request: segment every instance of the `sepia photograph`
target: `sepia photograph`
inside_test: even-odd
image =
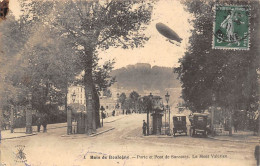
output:
[[[0,0],[0,166],[221,166],[260,166],[260,13],[260,0]]]

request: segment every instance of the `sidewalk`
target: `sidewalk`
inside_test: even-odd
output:
[[[16,128],[14,129],[14,133],[11,133],[10,130],[2,130],[1,133],[1,140],[12,139],[24,137],[36,135],[37,127],[38,126],[32,126],[33,133],[31,134],[25,134],[25,128]],[[117,115],[119,116],[114,116],[103,119],[104,124],[109,123],[111,123],[124,118],[128,115]],[[67,123],[57,123],[55,124],[48,124],[47,129],[48,130],[50,130],[60,128],[65,128],[67,127]],[[92,137],[101,134],[114,129],[114,128],[104,125],[104,127],[102,128],[97,129],[97,133],[93,135],[90,136]],[[62,135],[65,137],[74,137],[75,135],[79,135],[79,134],[73,134],[71,135]],[[41,130],[42,132],[42,128],[41,126]]]
[[[3,130],[5,131],[1,131],[1,138],[0,139],[3,140],[12,139],[24,137],[36,135],[37,134],[33,132],[32,134],[25,134],[25,131],[24,133],[20,132],[16,133],[17,132],[11,133],[10,130]]]
[[[258,136],[254,136],[252,131],[239,131],[236,133],[232,133],[232,136],[227,135],[229,134],[223,135],[219,135],[212,137],[213,136],[208,136],[208,138],[221,141],[227,141],[236,142],[253,143],[260,143],[260,137]]]
[[[24,128],[16,128],[14,129],[14,133],[11,133],[10,130],[2,130],[1,133],[1,138],[2,140],[11,139],[19,138],[23,137],[32,136],[37,134],[37,126],[32,126],[32,132],[33,130],[32,134],[27,134],[25,133],[26,129]],[[64,128],[67,127],[67,124],[65,123],[59,123],[55,124],[49,124],[47,127],[48,131],[49,130],[60,128]],[[42,130],[42,125],[41,128],[41,133],[43,129]]]
[[[67,135],[65,134],[60,137],[69,137],[74,139],[81,138],[90,137],[94,137],[110,131],[115,129],[114,127],[108,126],[107,127],[106,123],[111,123],[124,118],[127,116],[125,115],[120,115],[116,116],[113,116],[103,119],[104,126],[100,128],[97,129],[96,133],[88,136],[89,135],[83,134],[75,134]],[[102,119],[101,122],[102,124]]]
[[[105,127],[98,128],[95,134],[90,135],[82,134],[75,134],[68,135],[66,134],[60,136],[62,137],[66,137],[75,139],[79,138],[92,137],[105,133],[114,129],[116,128],[108,126],[103,126]]]

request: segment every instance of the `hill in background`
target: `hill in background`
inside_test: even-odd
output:
[[[112,76],[116,76],[116,79],[117,83],[112,87],[122,88],[128,90],[135,90],[139,92],[148,91],[146,90],[155,91],[164,91],[165,89],[180,88],[181,88],[181,84],[177,78],[177,74],[173,73],[173,68],[167,67],[163,67],[155,66],[151,67],[151,65],[146,63],[138,63],[134,65],[129,65],[125,67],[119,69],[113,70],[111,74]]]

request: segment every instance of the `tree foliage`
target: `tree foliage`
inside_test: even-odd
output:
[[[82,70],[85,71],[83,80],[85,87],[85,93],[87,100],[87,123],[85,127],[86,133],[90,134],[95,132],[96,125],[94,119],[96,111],[93,110],[93,103],[88,98],[89,94],[93,96],[94,91],[93,90],[93,69],[95,65],[96,53],[97,49],[106,49],[113,47],[132,48],[142,46],[148,38],[144,34],[145,25],[149,24],[151,16],[152,4],[141,1],[134,0],[124,1],[118,1],[114,0],[108,1],[76,1],[66,0],[68,1],[57,2],[56,5],[55,19],[53,22],[53,28],[58,28],[62,35],[66,36],[74,42],[74,47],[80,55]]]
[[[195,18],[189,22],[193,25],[192,35],[189,40],[190,45],[184,57],[179,61],[181,65],[177,68],[175,70],[178,74],[182,84],[182,96],[189,108],[193,111],[203,111],[213,104],[212,95],[216,94],[216,100],[215,102],[218,106],[226,108],[231,107],[234,109],[250,109],[250,104],[256,104],[258,98],[257,93],[257,70],[259,71],[259,23],[259,8],[260,6],[258,1],[238,1],[234,2],[224,1],[220,1],[219,4],[245,5],[249,5],[251,9],[250,26],[250,39],[251,41],[250,50],[246,51],[238,50],[228,50],[212,49],[212,45],[214,14],[214,9],[215,1],[209,1],[200,0],[196,1],[186,1],[185,4],[188,12],[192,13]]]
[[[121,109],[126,109],[127,108],[126,103],[127,98],[125,93],[121,93],[119,97],[119,103],[121,103]]]

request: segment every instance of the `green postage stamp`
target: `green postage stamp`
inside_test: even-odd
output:
[[[216,5],[215,8],[215,21],[213,25],[213,49],[226,49],[245,50],[249,50],[250,38],[250,29],[249,25],[250,13],[250,7],[248,6],[232,6]]]

